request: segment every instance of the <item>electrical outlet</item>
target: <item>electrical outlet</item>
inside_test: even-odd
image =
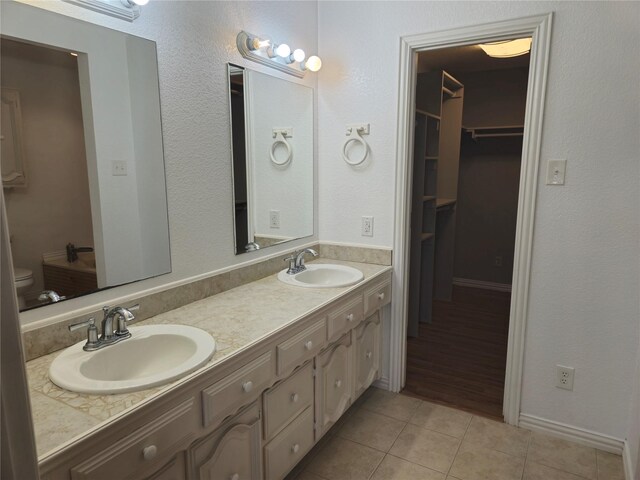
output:
[[[503,265],[503,257],[501,256],[496,256],[494,260],[494,266],[498,267],[502,267]]]
[[[362,228],[361,235],[364,236],[368,236],[372,237],[373,235],[373,225],[374,217],[372,216],[363,216],[362,219]]]
[[[568,367],[560,365],[556,365],[556,387],[563,389],[569,390],[573,390],[574,379],[574,375],[575,369],[572,367]]]
[[[126,176],[127,174],[127,162],[125,161],[113,161],[112,164],[112,175],[115,176]]]
[[[564,185],[565,181],[566,165],[566,159],[560,159],[556,160],[549,160],[547,168],[547,185]]]
[[[279,229],[280,227],[280,211],[275,210],[271,210],[269,214],[270,214],[270,228]]]

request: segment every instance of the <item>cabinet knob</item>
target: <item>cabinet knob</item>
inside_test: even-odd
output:
[[[311,350],[313,347],[313,342],[310,340],[306,342],[305,345],[306,350]]]
[[[291,395],[291,400],[293,403],[297,403],[299,400],[299,395],[296,393],[295,393]]]
[[[237,473],[235,473],[229,477],[229,480],[240,480],[240,475]]]
[[[367,359],[371,359],[372,355],[372,352],[371,351],[367,351],[366,353],[366,357]]]
[[[292,454],[293,453],[298,453],[298,452],[300,448],[299,444],[296,444],[291,447]]]
[[[339,379],[335,381],[335,386],[336,388],[340,388],[342,384],[342,381]]]
[[[243,383],[242,387],[243,391],[247,393],[251,391],[253,387],[253,385],[252,381],[248,381],[244,383]]]
[[[143,458],[148,461],[152,460],[156,457],[157,453],[157,447],[154,445],[149,445],[143,449]]]
[[[354,318],[354,317],[353,313],[351,313],[347,315],[346,318],[349,322],[352,322]]]
[[[383,299],[384,301],[385,294],[386,293],[382,292],[377,295],[378,299],[382,301]]]

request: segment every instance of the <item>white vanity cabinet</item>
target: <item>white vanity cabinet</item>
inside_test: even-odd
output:
[[[374,314],[369,317],[353,331],[354,338],[355,370],[355,398],[359,396],[379,377],[380,361],[380,314],[378,310]]]

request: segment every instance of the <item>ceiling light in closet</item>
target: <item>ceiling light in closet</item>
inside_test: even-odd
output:
[[[149,1],[150,0],[121,0],[121,3],[126,6],[129,7],[142,6],[146,5]]]
[[[529,53],[531,47],[532,39],[530,38],[520,38],[522,39],[517,39],[488,43],[479,45],[487,55],[496,58],[508,58],[523,55]]]

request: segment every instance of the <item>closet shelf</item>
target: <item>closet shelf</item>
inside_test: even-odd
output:
[[[421,241],[425,241],[434,237],[434,233],[422,233],[421,236]]]
[[[439,209],[452,206],[456,203],[456,199],[442,198],[437,198],[436,201],[436,209]]]
[[[438,156],[427,156],[426,155],[425,160],[438,160]]]
[[[437,198],[434,196],[423,196],[423,201],[425,202],[434,200]]]
[[[502,137],[510,137],[523,136],[524,125],[511,125],[507,126],[467,127],[462,127],[464,131],[471,134],[471,138],[475,140],[479,138]]]
[[[416,113],[421,114],[426,116],[437,120],[441,120],[441,117],[439,116],[426,111],[422,110],[416,108]]]

